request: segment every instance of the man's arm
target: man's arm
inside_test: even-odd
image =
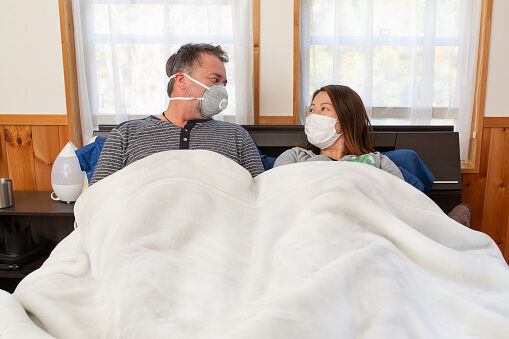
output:
[[[241,153],[241,165],[245,168],[251,173],[252,177],[254,177],[264,172],[264,168],[258,151],[254,142],[247,131],[243,129],[243,133]]]
[[[124,166],[126,141],[120,131],[115,127],[110,133],[103,147],[96,167],[90,183],[91,185],[123,168]]]

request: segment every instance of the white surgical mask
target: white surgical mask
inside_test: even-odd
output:
[[[323,150],[332,145],[339,139],[342,134],[336,132],[335,126],[338,120],[333,118],[317,114],[311,114],[306,118],[305,125],[305,133],[309,142],[319,148]]]
[[[225,87],[223,83],[212,84],[211,86],[207,86],[198,81],[185,73],[183,73],[186,77],[201,86],[205,88],[200,98],[180,97],[172,97],[168,100],[201,100],[200,111],[201,115],[205,118],[210,118],[224,110],[228,104],[228,95]],[[175,77],[175,74],[170,77],[170,80]]]

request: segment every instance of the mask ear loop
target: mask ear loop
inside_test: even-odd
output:
[[[210,87],[206,86],[200,82],[188,75],[189,74],[183,73],[185,77],[186,77],[192,81],[208,90],[210,90]]]
[[[171,97],[170,96],[169,101],[174,100],[184,100],[188,101],[197,100],[203,100],[203,98],[201,97],[197,98],[181,97]],[[183,73],[187,78],[204,87],[209,90],[211,90],[210,89],[196,80],[189,76],[185,73]],[[169,78],[170,82],[172,78],[175,78],[175,74],[174,74]]]

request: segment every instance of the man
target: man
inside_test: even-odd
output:
[[[229,59],[221,47],[207,44],[185,44],[167,60],[166,72],[170,79],[167,90],[170,100],[167,110],[159,115],[122,123],[112,130],[104,146],[91,181],[92,184],[136,161],[157,152],[181,149],[202,149],[217,152],[237,162],[249,171],[253,177],[263,172],[263,166],[258,152],[254,143],[245,129],[238,125],[211,119],[213,115],[218,113],[227,106],[227,95],[224,86],[227,82],[226,71],[224,65]]]

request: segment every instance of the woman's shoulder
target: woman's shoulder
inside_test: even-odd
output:
[[[382,154],[379,152],[374,152],[377,153],[380,158],[380,168],[385,171],[394,175],[403,180],[404,180],[404,178],[401,172],[401,171],[395,163],[386,155]]]
[[[312,151],[301,147],[293,147],[283,152],[281,155],[286,154],[295,154],[297,155],[302,154],[315,155]]]
[[[278,157],[275,162],[274,167],[294,163],[305,161],[308,158],[316,156],[311,150],[308,150],[301,147],[294,147],[285,151],[280,155]]]

